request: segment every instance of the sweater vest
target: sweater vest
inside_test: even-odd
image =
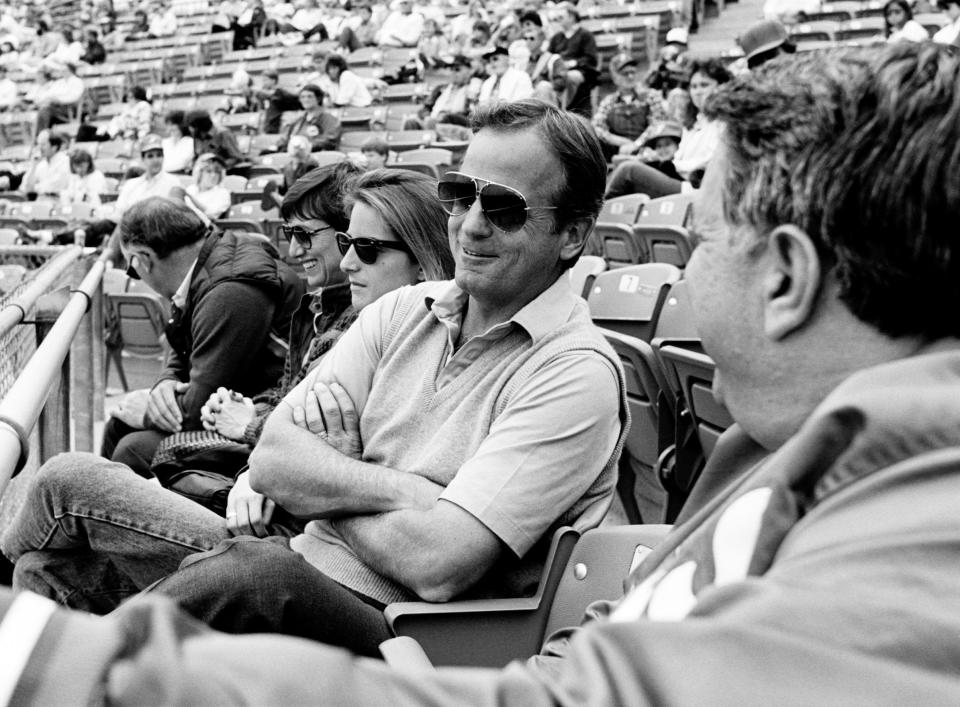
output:
[[[554,530],[568,524],[582,532],[599,524],[609,507],[616,484],[617,463],[629,425],[624,378],[619,359],[590,320],[585,302],[579,303],[568,322],[535,343],[519,325],[484,349],[460,374],[438,391],[435,384],[447,357],[447,330],[426,306],[421,288],[413,288],[400,302],[381,349],[382,353],[360,421],[365,461],[421,475],[446,487],[462,465],[474,455],[495,421],[508,408],[511,398],[529,377],[556,357],[574,354],[607,359],[619,382],[620,434],[613,450],[603,450],[606,462],[587,492],[566,508],[556,508],[556,519],[538,543],[521,559],[508,552],[463,598],[522,596],[534,593]],[[313,565],[341,584],[384,603],[416,599],[411,592],[363,564],[322,520],[307,527],[307,533],[324,540],[294,543],[294,549],[303,553]]]

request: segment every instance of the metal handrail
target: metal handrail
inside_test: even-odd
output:
[[[106,266],[106,258],[100,257],[93,265],[69,299],[61,314],[0,403],[0,497],[13,476],[25,466],[29,450],[29,435],[38,420],[54,381],[59,373],[79,327],[101,282]],[[76,246],[66,265],[61,268],[58,260],[56,270],[58,276],[82,254],[82,250]],[[44,277],[45,287],[49,288],[57,280]],[[28,301],[26,291],[18,300]],[[0,312],[0,317],[6,313],[5,309]]]
[[[26,314],[34,305],[38,299],[49,291],[51,287],[57,283],[63,274],[71,268],[83,256],[83,249],[78,246],[70,246],[52,257],[36,274],[24,288],[21,294],[9,301],[0,311],[0,340],[4,337],[14,328],[26,319]]]

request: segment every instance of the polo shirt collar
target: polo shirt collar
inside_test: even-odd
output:
[[[523,328],[535,343],[567,322],[580,299],[572,290],[565,270],[552,285],[520,310],[508,321]],[[468,295],[456,285],[454,280],[435,283],[425,296],[426,307],[442,322],[453,323],[459,329]]]
[[[185,308],[192,278],[197,263],[197,259],[195,259],[188,270],[184,279],[176,291],[171,298],[174,305],[181,309]]]

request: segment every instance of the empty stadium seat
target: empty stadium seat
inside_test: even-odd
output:
[[[599,326],[626,334],[649,342],[652,337],[659,314],[671,286],[680,279],[681,271],[672,265],[647,263],[603,272],[596,277],[587,299],[592,320]]]
[[[568,272],[572,290],[585,298],[587,297],[594,281],[598,275],[606,270],[607,266],[606,261],[601,257],[590,255],[582,255]]]
[[[646,194],[630,194],[605,200],[597,221],[599,223],[615,223],[629,225],[635,224],[644,204],[650,200]]]

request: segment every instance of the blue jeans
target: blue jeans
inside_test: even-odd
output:
[[[184,560],[178,571],[157,582],[149,590],[173,598],[185,611],[217,630],[232,633],[284,633],[346,648],[358,655],[380,657],[378,645],[392,635],[383,613],[383,605],[339,584],[308,563],[302,555],[290,549],[288,538],[259,539],[245,536],[222,542],[210,551],[194,555]]]
[[[15,563],[14,588],[30,590],[71,607],[100,614],[108,612],[125,599],[176,570],[185,556],[214,547],[218,542],[229,537],[224,519],[194,502],[136,475],[127,467],[92,454],[73,453],[56,456],[39,469],[28,486],[25,504],[20,508],[2,542],[3,553]]]

